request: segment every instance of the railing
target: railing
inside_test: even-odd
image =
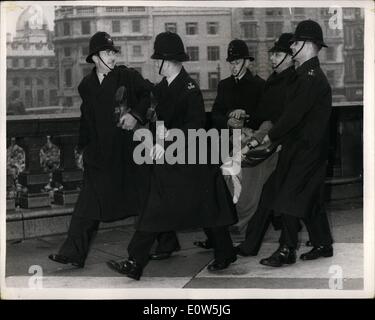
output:
[[[79,113],[66,114],[13,116],[7,116],[7,221],[14,221],[49,216],[70,215],[78,194],[82,177],[79,156],[74,150],[78,140]],[[359,103],[344,103],[334,105],[331,121],[331,142],[329,164],[327,175],[327,184],[331,189],[336,185],[347,185],[362,181],[363,171],[363,105]],[[212,105],[212,95],[205,92],[206,104]],[[210,112],[207,112],[207,127],[210,127]]]

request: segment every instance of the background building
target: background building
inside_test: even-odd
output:
[[[52,40],[53,34],[47,27],[47,23],[43,13],[42,7],[37,5],[33,5],[27,7],[21,14],[18,19],[16,26],[16,34],[13,39],[11,34],[7,32],[7,99],[8,113],[13,113],[11,109],[12,104],[16,101],[21,102],[25,108],[36,108],[48,106],[58,106],[57,95],[56,58],[53,48]]]

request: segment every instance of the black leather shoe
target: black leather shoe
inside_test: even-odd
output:
[[[197,241],[193,242],[194,245],[201,248],[206,249],[212,249],[213,247],[210,242],[209,242],[207,238],[205,241]]]
[[[333,248],[330,244],[329,246],[322,246],[314,247],[308,252],[301,255],[300,258],[302,260],[313,260],[317,259],[321,257],[332,257],[333,255]]]
[[[150,260],[164,260],[170,258],[173,252],[178,252],[182,248],[178,247],[172,251],[168,252],[156,252],[152,254],[149,255]]]
[[[64,264],[70,264],[78,268],[83,268],[84,266],[84,262],[82,262],[76,261],[66,256],[58,254],[51,254],[47,257],[52,261]]]
[[[217,271],[221,270],[226,269],[229,265],[237,260],[237,258],[238,257],[234,256],[231,258],[223,261],[219,261],[215,260],[207,267],[208,271]]]
[[[133,260],[131,260],[117,261],[111,260],[106,263],[109,268],[119,273],[126,275],[126,276],[135,280],[139,280],[142,275],[143,272],[143,268]]]
[[[236,246],[234,248],[237,255],[245,257],[250,256],[255,256],[257,255],[252,253],[248,254],[242,251],[242,250],[240,245]]]
[[[260,264],[267,266],[276,267],[280,267],[285,264],[294,264],[296,261],[296,250],[285,246],[280,246],[270,257],[260,260]]]

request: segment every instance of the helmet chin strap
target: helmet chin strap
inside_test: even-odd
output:
[[[159,69],[159,75],[161,75],[161,73],[165,60],[163,59]]]
[[[241,67],[239,71],[235,76],[234,74],[234,77],[238,77],[238,76],[241,72],[242,71],[246,61],[246,59],[244,59]]]
[[[304,47],[305,46],[306,40],[303,42],[303,44],[299,50],[292,56],[292,59],[294,59],[301,51]]]
[[[274,70],[278,68],[285,60],[288,55],[288,53],[285,53],[285,55],[283,59],[282,59],[280,63],[279,63],[274,67],[273,68]]]
[[[112,72],[113,68],[110,68],[103,60],[98,53],[99,60],[100,59],[105,66],[110,70],[111,70]]]

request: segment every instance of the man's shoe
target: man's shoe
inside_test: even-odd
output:
[[[201,248],[206,249],[212,249],[213,247],[210,242],[209,242],[207,238],[205,241],[197,241],[193,242],[194,245]]]
[[[280,246],[270,257],[260,260],[260,264],[267,266],[276,267],[280,267],[285,264],[294,264],[296,261],[296,253],[295,249],[284,246]]]
[[[83,268],[84,266],[84,262],[76,261],[66,256],[58,254],[51,254],[47,257],[52,261],[64,264],[70,264],[78,268]]]
[[[215,260],[207,267],[208,271],[217,271],[221,270],[226,269],[229,265],[237,260],[237,258],[238,257],[234,256],[232,258],[224,260],[225,261],[219,261]]]
[[[178,247],[173,250],[174,251],[166,252],[156,252],[152,254],[149,255],[150,260],[164,260],[170,258],[173,252],[177,252],[181,249],[179,245]]]
[[[313,260],[317,259],[321,257],[332,257],[333,255],[333,247],[330,245],[326,246],[322,246],[314,247],[308,252],[301,255],[300,258],[301,260],[305,260],[305,261],[309,260]]]
[[[243,252],[240,245],[234,247],[236,254],[237,255],[244,257],[251,256],[255,256],[257,255],[252,253],[248,254]]]
[[[126,275],[126,276],[135,280],[139,280],[142,275],[143,271],[143,268],[133,260],[128,259],[130,260],[119,261],[119,262],[112,260],[111,260],[106,263],[109,268],[119,273]]]

